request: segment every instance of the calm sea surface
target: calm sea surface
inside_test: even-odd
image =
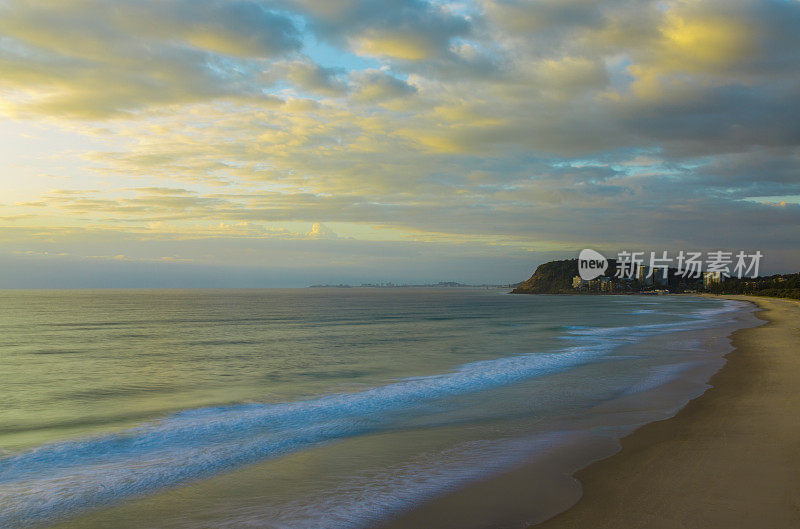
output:
[[[61,527],[197,528],[202,527],[320,528],[371,527],[444,493],[521,465],[578,432],[638,424],[671,412],[701,391],[709,373],[721,365],[721,352],[707,353],[702,343],[714,329],[725,329],[746,310],[742,303],[689,297],[602,296],[512,296],[489,290],[375,289],[298,289],[294,290],[144,291],[0,291],[0,527],[11,529],[57,523]],[[702,377],[693,384],[675,384],[700,369]],[[643,398],[669,386],[669,398]],[[627,403],[623,414],[608,403]]]

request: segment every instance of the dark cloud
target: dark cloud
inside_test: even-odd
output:
[[[273,58],[297,51],[301,48],[300,32],[287,15],[268,10],[261,2],[208,0],[141,1],[119,0],[111,4],[100,0],[83,0],[78,2],[10,2],[0,5],[0,88],[26,91],[33,88],[43,91],[40,98],[20,105],[18,109],[47,114],[95,118],[157,105],[189,103],[224,97],[262,97],[263,89],[252,74],[257,70],[246,62]]]
[[[342,79],[346,73],[344,69],[338,68],[326,68],[309,62],[298,61],[279,66],[273,74],[273,79],[278,80],[282,75],[302,91],[335,97],[345,95],[348,89],[346,82]]]
[[[602,241],[609,250],[655,245],[662,249],[733,247],[759,250],[797,264],[800,208],[791,198],[800,195],[800,3],[771,0],[640,1],[636,0],[487,0],[459,3],[417,0],[171,1],[5,2],[0,26],[0,84],[12,103],[0,106],[33,117],[69,116],[72,123],[129,113],[109,127],[116,135],[107,148],[85,155],[96,171],[125,181],[114,190],[40,193],[5,217],[21,224],[27,211],[101,225],[127,226],[131,249],[139,248],[136,229],[166,240],[181,240],[197,226],[196,237],[219,253],[227,249],[224,232],[232,239],[275,236],[274,248],[309,256],[288,234],[271,232],[270,223],[303,222],[297,240],[315,223],[343,234],[334,222],[381,227],[420,243],[406,248],[412,256],[427,244],[443,249],[455,243],[482,253],[488,246],[516,260],[527,249],[593,246]],[[311,240],[342,260],[368,250],[344,236]],[[127,178],[142,178],[147,187],[137,188]],[[324,54],[308,43],[331,47]]]
[[[405,81],[380,70],[365,70],[367,71],[355,72],[350,76],[355,86],[355,91],[354,98],[359,101],[368,102],[373,102],[380,101],[413,95],[416,93],[416,88],[410,85]]]
[[[372,50],[391,58],[412,61],[424,60],[448,54],[452,39],[469,36],[472,26],[469,19],[424,0],[387,0],[379,2],[368,0],[334,0],[323,2],[311,0],[294,0],[284,3],[289,8],[294,9],[306,16],[313,31],[323,39],[342,46],[351,46],[358,51],[360,45],[369,52],[371,41],[375,46]]]

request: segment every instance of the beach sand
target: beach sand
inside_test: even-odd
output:
[[[754,302],[761,308],[756,316],[767,321],[767,325],[736,331],[732,337],[735,350],[729,354],[727,363],[710,381],[712,388],[691,402],[672,418],[644,426],[622,440],[622,450],[614,456],[595,463],[575,475],[583,485],[583,496],[574,507],[546,522],[536,525],[536,529],[667,528],[726,528],[786,529],[800,526],[800,303],[794,301],[736,296],[724,296]]]

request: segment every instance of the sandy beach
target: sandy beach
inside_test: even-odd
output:
[[[614,456],[596,463],[576,474],[583,487],[583,496],[574,507],[544,523],[536,525],[536,529],[583,528],[757,528],[762,529],[800,527],[800,373],[800,303],[787,300],[731,296],[731,298],[751,301],[759,306],[758,317],[768,322],[763,326],[737,331],[732,337],[735,350],[728,355],[728,362],[710,381],[712,388],[686,406],[674,418],[649,424],[623,439],[621,451]]]

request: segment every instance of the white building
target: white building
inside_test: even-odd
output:
[[[720,284],[723,279],[722,272],[703,272],[703,286],[706,288],[713,284]]]
[[[637,278],[642,284],[646,286],[652,286],[654,283],[653,279],[653,275],[649,275],[649,268],[645,265],[640,265],[638,269],[638,273]]]

